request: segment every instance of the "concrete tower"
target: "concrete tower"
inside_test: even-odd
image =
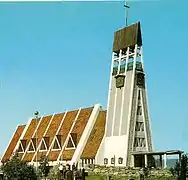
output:
[[[142,38],[141,31],[140,22],[126,27],[122,29],[115,32],[113,47],[111,68],[110,77],[109,90],[107,110],[107,119],[105,131],[105,135],[103,143],[104,164],[108,165],[127,166],[132,166],[135,160],[131,155],[132,152],[139,151],[152,151],[152,142],[148,108],[147,101],[147,97],[145,79],[144,66],[142,52]]]

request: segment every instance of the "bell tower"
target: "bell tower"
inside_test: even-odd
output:
[[[132,25],[128,26],[115,32],[114,37],[110,78],[108,99],[107,112],[107,116],[105,132],[104,142],[104,164],[108,165],[127,166],[132,166],[133,160],[131,153],[137,151],[152,151],[152,144],[150,124],[147,100],[146,86],[145,79],[144,66],[142,52],[142,43],[141,26],[139,22]]]

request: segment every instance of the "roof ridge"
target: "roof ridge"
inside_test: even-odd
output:
[[[40,117],[44,118],[50,116],[52,116],[54,114],[55,115],[62,114],[66,112],[70,112],[78,110],[81,108],[81,109],[85,109],[94,108],[95,104],[94,105],[86,106],[88,107],[84,106],[80,106],[79,108],[68,109],[64,109],[66,110],[59,112],[55,112],[51,114],[41,115],[42,116],[37,118],[42,118]],[[34,119],[36,118],[31,118]]]
[[[39,121],[43,119],[44,118],[51,116],[53,116],[53,114],[56,115],[62,114],[66,112],[70,112],[79,110],[81,107],[82,111],[84,109],[94,108],[94,107],[96,104],[88,106],[81,106],[78,108],[74,108],[69,110],[67,109],[68,110],[65,109],[64,111],[60,112],[55,112],[51,114],[46,114],[45,116],[45,114],[40,116],[40,117],[37,118],[38,120]],[[27,124],[28,123],[24,124],[20,124],[17,126],[26,126]],[[31,117],[32,120],[36,120],[36,118],[35,117]],[[107,110],[101,109],[102,111],[106,111]],[[101,107],[102,109],[102,106]]]
[[[26,124],[19,124],[17,125],[18,127],[22,126],[26,126]]]

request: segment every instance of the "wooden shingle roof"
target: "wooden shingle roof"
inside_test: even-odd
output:
[[[30,141],[32,137],[36,138],[38,146],[39,144],[39,143],[43,137],[45,131],[48,125],[49,124],[52,117],[52,115],[49,116],[46,116],[42,118],[41,118],[40,122],[38,121],[37,125],[36,122],[36,120],[31,122],[30,126],[29,126],[30,128],[34,126],[34,121],[35,123],[35,127],[36,127],[33,131],[33,129],[32,129],[33,134],[28,137],[29,136],[24,136],[24,138],[22,138],[27,140],[27,145],[29,145],[29,141]],[[31,161],[35,153],[28,152],[28,153],[23,154],[22,158],[23,158],[24,161],[29,162]],[[29,132],[31,129],[28,128],[26,132],[27,134],[25,135],[30,134]],[[37,131],[35,131],[36,128],[37,128]],[[36,126],[38,125],[39,126],[38,127]],[[40,123],[39,125],[38,124],[39,123]]]
[[[65,160],[71,160],[72,157],[78,144],[90,117],[93,111],[94,107],[87,108],[82,108],[70,111],[52,115],[42,117],[37,120],[33,119],[26,125],[22,126],[18,126],[18,127],[2,159],[2,163],[10,159],[17,144],[21,141],[18,140],[27,140],[25,152],[18,152],[20,156],[24,161],[28,162],[32,162],[36,161],[36,154],[38,161],[44,155],[48,156],[48,161]],[[104,135],[105,124],[106,120],[106,111],[100,109],[93,128],[90,135],[83,152],[80,158],[91,158],[95,157],[101,142]],[[35,146],[37,146],[38,151],[28,152],[29,147],[32,142],[33,138],[37,138],[35,142]],[[68,149],[67,143],[71,141],[74,145],[74,147]],[[41,150],[41,144],[45,142],[46,149]],[[55,143],[59,145],[61,148],[53,149]],[[21,135],[22,139],[19,139]],[[48,139],[48,145],[46,143]]]
[[[92,131],[88,139],[87,143],[81,156],[81,158],[85,159],[90,158],[92,157],[93,159],[96,155],[97,151],[99,148],[101,142],[103,138],[105,130],[106,115],[106,111],[101,111],[99,114]]]
[[[13,136],[7,149],[6,150],[6,151],[3,157],[2,156],[2,160],[1,160],[3,163],[10,159],[10,158],[13,153],[14,149],[17,144],[22,133],[25,127],[25,125],[21,125],[19,126],[18,126]]]

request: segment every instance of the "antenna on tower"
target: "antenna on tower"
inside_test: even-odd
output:
[[[125,23],[127,27],[128,25],[128,10],[130,7],[129,8],[127,0],[125,0],[125,5],[124,3],[125,11]]]

